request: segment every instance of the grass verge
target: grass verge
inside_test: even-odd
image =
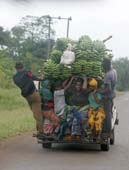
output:
[[[1,89],[0,87],[0,139],[6,138],[10,136],[16,135],[26,131],[29,131],[35,128],[35,121],[33,118],[32,112],[31,111],[27,103],[24,98],[20,96],[20,91],[17,89]]]

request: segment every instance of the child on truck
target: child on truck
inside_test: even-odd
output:
[[[91,90],[91,91],[88,97],[89,104],[90,106],[88,114],[89,119],[88,121],[91,131],[92,129],[93,136],[94,134],[97,139],[100,139],[100,137],[102,129],[103,119],[104,121],[105,115],[104,110],[101,102],[102,98],[102,96],[97,90],[97,85],[98,85],[97,81],[93,78],[90,80],[89,81],[89,87]]]
[[[68,83],[68,80],[67,80],[62,83],[61,80],[58,80],[56,83],[54,94],[54,109],[55,113],[59,116],[63,115],[66,104],[65,97],[65,93],[68,88],[69,88],[72,83],[73,79],[74,81],[74,76],[72,76],[72,77],[69,81]]]

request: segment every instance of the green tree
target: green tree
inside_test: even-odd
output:
[[[113,66],[116,70],[118,75],[117,88],[117,89],[122,91],[123,90],[129,90],[129,60],[126,56],[125,58],[121,58],[116,60],[113,62]]]
[[[25,36],[31,38],[32,42],[35,41],[39,41],[44,39],[48,39],[48,37],[49,23],[48,16],[43,16],[39,17],[35,16],[28,16],[30,15],[27,16],[22,18],[20,24],[24,29],[25,31]],[[50,28],[50,32],[52,37],[54,36],[54,30],[51,29],[51,26]],[[51,24],[52,24],[51,20],[50,23]]]
[[[2,50],[1,52],[0,50],[0,87],[8,88],[13,86],[12,77],[15,71],[14,66],[14,62],[12,58],[8,57],[7,56],[6,50]]]
[[[10,56],[25,56],[27,52],[31,53],[33,57],[42,58],[46,58],[47,56],[48,37],[49,23],[48,16],[37,17],[35,16],[27,16],[22,18],[20,23],[19,25],[12,28],[11,31],[12,35],[11,42],[11,47],[9,48],[9,52]],[[54,37],[54,31],[50,26],[50,31],[51,37]],[[50,45],[51,43],[50,51],[52,48],[54,43],[54,39],[50,39]],[[51,20],[50,23],[51,24],[52,24]]]
[[[11,51],[13,51],[13,54],[11,55],[17,55],[17,56],[21,55],[22,51],[21,52],[22,44],[25,40],[25,29],[24,31],[23,27],[19,26],[16,26],[12,28],[11,31],[12,35],[11,42]]]
[[[0,44],[1,48],[4,46],[8,46],[10,42],[10,31],[5,31],[3,27],[0,27]]]

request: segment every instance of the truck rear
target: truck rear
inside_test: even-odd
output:
[[[105,116],[101,119],[98,115],[98,108],[94,109],[93,124],[92,129],[89,121],[90,118],[89,113],[92,107],[88,106],[84,107],[80,106],[76,106],[76,105],[73,101],[75,107],[71,106],[66,100],[66,104],[71,110],[65,114],[65,118],[62,119],[60,115],[56,112],[54,108],[56,104],[54,103],[53,109],[54,113],[52,111],[51,115],[57,116],[60,121],[59,127],[54,125],[52,119],[46,114],[51,114],[48,112],[44,115],[44,133],[42,134],[34,135],[38,138],[38,143],[41,143],[43,148],[51,148],[52,144],[55,143],[85,144],[95,144],[100,145],[101,151],[108,151],[110,144],[113,145],[115,141],[115,125],[118,124],[118,117],[116,107],[112,106],[111,117],[109,125],[111,121],[111,129],[110,134],[102,130],[105,125],[105,119],[107,118],[106,114],[107,114],[105,109],[102,104],[103,111]],[[71,48],[68,43],[68,47],[57,62],[57,56],[52,56],[49,60],[45,62],[44,67],[44,75],[46,80],[51,80],[52,85],[59,80],[64,81],[71,78],[73,75],[81,79],[84,77],[88,80],[93,79],[97,80],[98,88],[103,88],[103,75],[104,75],[102,67],[102,62],[105,57],[111,57],[111,55],[107,53],[106,48],[104,42],[100,41],[93,41],[87,36],[82,36],[74,45],[74,49]],[[96,123],[98,120],[98,128],[101,129],[97,135],[96,134],[97,128]],[[43,96],[48,95],[50,98],[50,94],[47,89],[43,95]],[[53,88],[52,91],[54,95],[55,88]],[[78,125],[79,119],[82,121]],[[88,101],[88,95],[85,99]],[[87,85],[87,89],[91,89]],[[76,135],[73,135],[75,130]],[[103,104],[103,99],[101,99]],[[49,105],[51,105],[49,101]],[[77,131],[80,133],[76,133]]]

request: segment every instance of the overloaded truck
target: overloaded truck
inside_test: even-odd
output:
[[[40,90],[41,96],[44,99],[42,100],[44,107],[43,108],[44,125],[43,129],[45,130],[43,134],[34,135],[38,138],[38,143],[42,144],[42,148],[51,148],[52,144],[55,143],[85,144],[95,144],[99,145],[102,151],[109,151],[109,146],[114,144],[115,140],[115,125],[118,124],[118,115],[115,106],[112,106],[111,129],[110,135],[103,132],[104,121],[106,118],[105,109],[104,112],[104,116],[100,118],[97,117],[98,113],[97,108],[94,112],[92,128],[88,120],[92,118],[89,116],[90,106],[88,105],[77,105],[68,103],[69,98],[72,102],[72,98],[66,94],[68,92],[62,94],[65,100],[65,106],[62,111],[58,114],[55,108],[57,103],[52,102],[52,98],[50,96],[55,96],[55,84],[60,82],[69,81],[73,75],[75,79],[80,79],[84,82],[83,78],[87,79],[87,84],[91,79],[96,81],[98,85],[96,90],[103,89],[103,77],[104,75],[102,67],[102,62],[105,57],[113,57],[109,53],[104,43],[111,38],[111,36],[106,39],[102,41],[93,41],[87,36],[82,36],[78,41],[74,42],[75,41],[68,40],[67,44],[67,48],[63,52],[56,49],[56,45],[54,50],[51,54],[51,58],[44,63],[44,81],[51,83],[51,90],[49,85],[49,88],[45,89],[45,83],[43,85]],[[101,127],[98,136],[98,131],[96,130],[97,126]],[[74,88],[74,80],[69,87]],[[101,107],[103,107],[103,100],[101,97]],[[50,106],[50,110],[44,110],[48,106]],[[89,93],[92,91],[88,85],[86,91],[89,87]],[[101,120],[97,125],[97,121]],[[54,120],[56,122],[56,126],[55,124]]]

